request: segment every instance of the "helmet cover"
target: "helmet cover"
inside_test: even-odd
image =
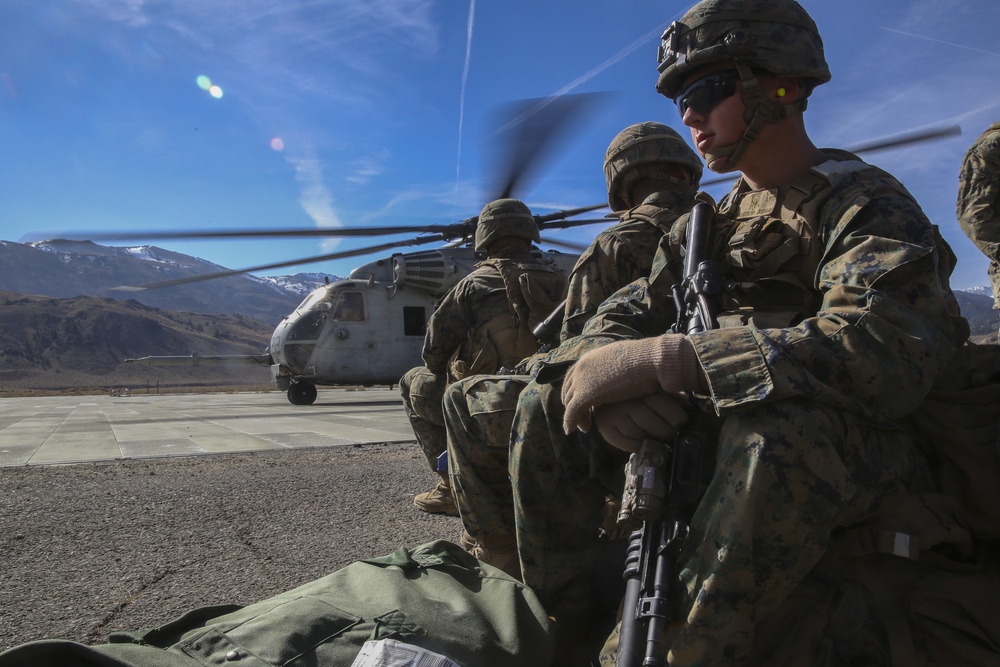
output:
[[[482,210],[479,216],[475,236],[475,251],[481,252],[498,239],[504,237],[517,237],[527,239],[534,242],[541,242],[537,223],[528,206],[519,200],[507,198],[495,200],[487,204]]]

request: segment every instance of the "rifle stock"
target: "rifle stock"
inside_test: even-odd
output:
[[[624,575],[626,582],[617,658],[617,667],[652,667],[665,664],[666,649],[662,637],[669,621],[676,620],[671,594],[676,578],[676,558],[689,530],[690,518],[699,499],[701,462],[704,439],[698,431],[682,429],[671,444],[646,439],[638,451],[632,455],[626,468],[626,484],[618,521],[620,526],[630,527],[640,520],[642,525],[631,533],[626,554]],[[712,263],[707,261],[714,209],[708,204],[698,203],[692,211],[688,223],[683,282],[672,289],[679,316],[672,329],[675,333],[695,333],[715,327],[711,298],[721,292],[722,282]]]

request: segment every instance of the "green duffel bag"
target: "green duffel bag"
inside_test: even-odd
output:
[[[382,641],[389,645],[420,647],[444,657],[462,667],[487,666],[548,667],[553,655],[553,628],[543,608],[531,590],[499,570],[476,560],[459,546],[446,541],[435,541],[410,550],[402,548],[387,556],[358,561],[327,576],[246,607],[226,606],[200,608],[155,629],[110,635],[108,644],[90,646],[63,640],[47,640],[25,643],[0,654],[0,667],[92,666],[113,667],[203,667],[209,665],[232,665],[236,667],[351,667],[366,642]]]

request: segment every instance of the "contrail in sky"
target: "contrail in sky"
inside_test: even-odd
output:
[[[958,48],[960,48],[985,54],[1000,57],[1000,53],[993,52],[975,48],[969,46],[941,40],[917,34],[902,31],[882,26],[879,27],[884,30],[907,36],[913,37]]]
[[[460,178],[460,173],[465,100],[467,83],[471,53],[475,8],[475,0],[470,0],[470,6],[467,24],[467,38],[465,60],[462,77],[460,97],[460,107],[458,137],[458,144],[456,164],[456,177],[453,207],[457,207],[457,201]]]

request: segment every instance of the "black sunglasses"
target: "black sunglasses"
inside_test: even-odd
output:
[[[682,118],[688,108],[701,115],[706,114],[722,101],[735,93],[738,76],[735,72],[728,71],[709,75],[698,80],[680,92],[674,100]]]

